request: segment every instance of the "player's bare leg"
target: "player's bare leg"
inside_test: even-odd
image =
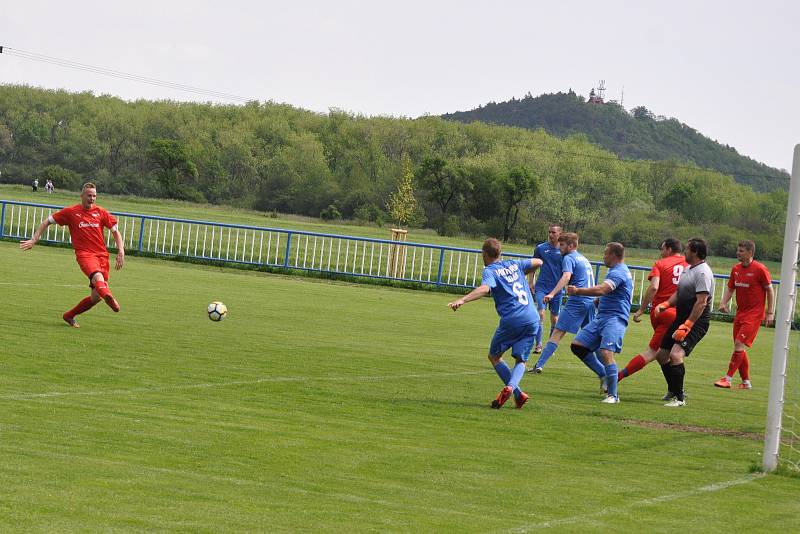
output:
[[[95,291],[114,312],[119,312],[120,308],[119,304],[113,296],[110,291],[102,273],[96,272],[92,277],[93,294]]]

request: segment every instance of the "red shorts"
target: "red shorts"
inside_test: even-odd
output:
[[[734,318],[733,329],[733,336],[734,342],[739,342],[744,343],[747,347],[751,347],[756,337],[761,325],[761,321],[759,318],[750,316],[740,317],[738,315]]]
[[[653,309],[651,309],[650,315],[650,319],[654,332],[648,344],[651,349],[655,351],[659,350],[663,336],[675,320],[677,311],[675,307],[670,307],[665,310],[656,317],[653,315]]]
[[[107,282],[109,279],[109,258],[108,254],[84,254],[75,257],[83,273],[90,278],[90,288],[91,286],[91,276],[99,271]]]

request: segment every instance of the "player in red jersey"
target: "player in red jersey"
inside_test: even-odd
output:
[[[726,376],[717,381],[714,385],[721,388],[731,388],[731,380],[738,369],[742,382],[737,387],[741,389],[752,389],[749,374],[749,361],[746,351],[753,343],[763,320],[769,327],[774,321],[775,298],[769,271],[763,264],[754,260],[755,244],[750,240],[743,240],[737,246],[737,258],[740,262],[733,266],[719,309],[726,314],[729,310],[728,304],[735,291],[737,307],[733,329],[734,349]],[[765,315],[765,297],[767,306]]]
[[[633,316],[634,322],[640,322],[642,317],[649,304],[652,310],[659,304],[668,300],[671,295],[675,292],[681,275],[687,266],[684,256],[681,252],[681,244],[679,240],[674,238],[666,238],[660,246],[661,259],[655,262],[648,276],[650,284],[643,298],[640,306]],[[675,319],[676,309],[671,307],[658,314],[650,313],[650,321],[654,332],[649,342],[646,350],[632,358],[625,367],[618,374],[618,381],[635,373],[655,359],[664,334]]]
[[[72,327],[80,327],[75,320],[76,316],[87,311],[102,299],[115,313],[121,309],[108,288],[109,272],[109,255],[104,239],[103,228],[108,228],[114,237],[117,249],[115,269],[119,270],[123,267],[125,254],[123,239],[117,228],[117,220],[108,211],[95,205],[97,193],[94,183],[86,183],[82,188],[80,204],[64,208],[43,220],[31,238],[20,243],[21,250],[30,250],[39,240],[50,224],[65,225],[69,227],[72,244],[78,263],[83,273],[87,275],[90,281],[91,294],[79,302],[75,307],[63,314],[63,319]]]

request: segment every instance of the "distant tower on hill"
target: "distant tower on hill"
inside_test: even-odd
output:
[[[588,103],[597,104],[604,104],[604,93],[606,88],[604,80],[600,80],[597,92],[592,88],[589,95]]]

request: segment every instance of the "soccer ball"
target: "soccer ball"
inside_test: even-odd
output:
[[[209,319],[216,322],[224,320],[227,315],[227,307],[221,302],[216,301],[210,303],[207,308],[207,311]]]

